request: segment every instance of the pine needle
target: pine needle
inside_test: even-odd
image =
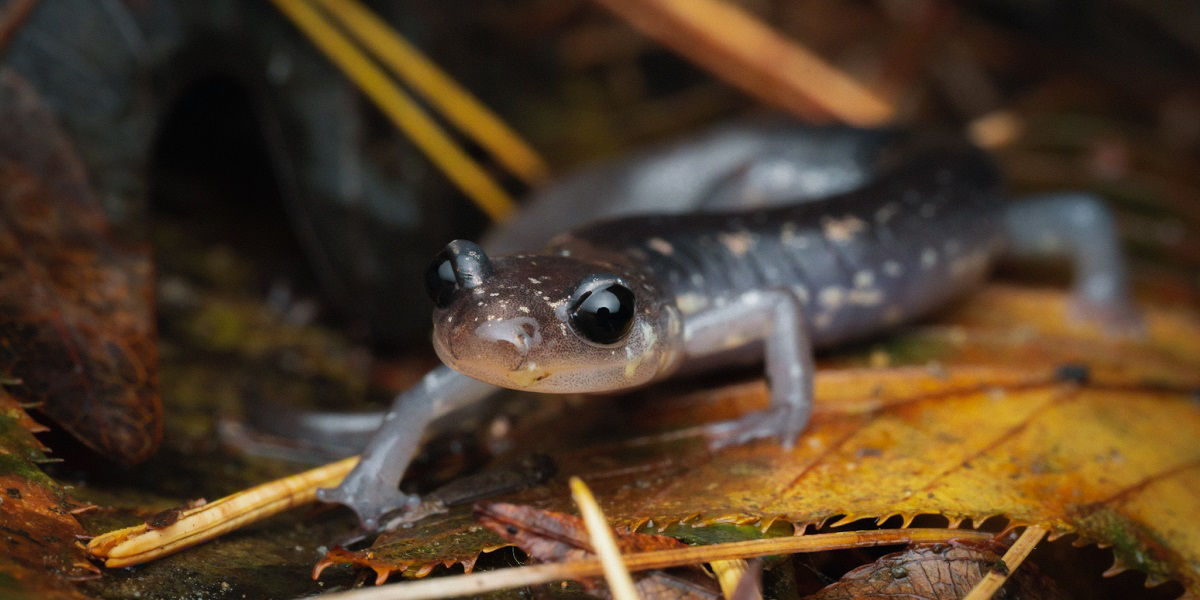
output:
[[[515,132],[498,117],[385,22],[356,0],[318,0],[320,5],[385,66],[412,89],[422,96],[450,122],[488,151],[498,162],[527,184],[533,187],[542,183],[548,178],[548,168],[540,156]]]
[[[844,122],[861,126],[876,126],[887,122],[894,116],[894,108],[838,69],[800,44],[785,37],[736,5],[720,0],[595,0],[650,37],[669,47],[723,79],[765,102],[804,118],[815,119],[833,117]]]
[[[359,457],[354,456],[291,476],[258,485],[195,508],[182,510],[174,523],[158,529],[143,524],[109,532],[92,539],[86,548],[90,554],[103,560],[106,567],[113,568],[141,564],[198,544],[296,506],[314,501],[317,488],[337,485],[358,461]]]
[[[593,548],[604,569],[604,575],[614,600],[638,600],[639,596],[629,573],[623,561],[612,531],[603,513],[590,490],[580,478],[573,476],[568,480],[573,499],[579,508]]]
[[[1022,534],[1005,553],[1001,559],[1003,570],[992,569],[980,580],[964,598],[964,600],[988,600],[995,594],[1006,581],[1010,574],[1015,571],[1033,549],[1048,532],[1045,528],[1036,525],[1032,525],[1027,527]]]
[[[723,595],[726,600],[733,600],[743,579],[748,576],[753,577],[759,576],[752,572],[747,561],[743,559],[717,560],[709,563],[718,580]],[[761,593],[757,593],[755,599],[761,600]]]
[[[716,544],[623,555],[622,560],[628,570],[639,571],[707,563],[718,560],[745,559],[785,554],[915,543],[945,543],[955,539],[991,540],[991,533],[956,529],[891,529],[885,530],[836,532],[827,534],[783,537]],[[322,597],[328,600],[427,600],[475,595],[493,591],[566,580],[575,580],[603,575],[605,569],[597,559],[562,563],[544,564],[453,576],[439,577],[330,594]]]
[[[515,211],[515,202],[492,177],[460,148],[453,140],[417,103],[402,90],[350,40],[333,26],[306,0],[271,0],[275,6],[297,26],[331,62],[335,64],[448,178],[493,220],[504,221]]]

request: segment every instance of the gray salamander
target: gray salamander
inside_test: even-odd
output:
[[[1057,195],[1005,203],[997,170],[984,152],[954,138],[849,129],[795,127],[821,143],[794,142],[797,152],[763,143],[741,151],[666,150],[648,158],[662,164],[680,156],[716,171],[678,172],[668,185],[683,189],[705,212],[617,216],[558,235],[537,252],[491,256],[471,241],[452,241],[431,263],[425,282],[435,305],[433,345],[445,365],[429,373],[417,386],[399,395],[354,470],[338,488],[321,490],[319,498],[351,506],[367,529],[375,529],[384,513],[417,504],[397,487],[429,421],[484,398],[500,387],[549,393],[606,392],[639,386],[689,371],[751,360],[763,363],[770,388],[770,405],[761,412],[709,428],[716,446],[772,436],[790,447],[806,426],[812,408],[814,349],[873,335],[936,309],[980,283],[994,260],[1001,254],[1062,256],[1073,260],[1076,271],[1075,303],[1081,315],[1117,325],[1135,323],[1112,219],[1101,203],[1086,195]],[[625,172],[609,169],[574,179],[566,185],[616,188],[599,193],[576,189],[592,205],[631,186],[611,183]],[[537,238],[542,220],[526,220],[524,238]],[[500,248],[516,239],[512,235],[491,244]],[[812,158],[811,171],[797,154]]]

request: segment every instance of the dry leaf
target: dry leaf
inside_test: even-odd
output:
[[[161,408],[156,386],[156,363],[150,262],[146,251],[126,248],[113,237],[73,149],[29,85],[8,69],[0,69],[0,122],[5,124],[0,134],[0,372],[21,380],[9,390],[22,401],[40,403],[40,410],[85,443],[115,460],[130,463],[145,459],[156,449],[161,436]]]
[[[506,503],[490,502],[477,504],[474,511],[476,520],[485,527],[521,549],[532,558],[541,562],[562,562],[595,558],[588,533],[581,518],[573,515]],[[722,597],[718,583],[699,567],[694,567],[634,573],[635,585],[641,598],[673,599],[696,598],[718,599]],[[686,545],[671,537],[617,530],[615,534],[618,548],[622,554],[686,547]],[[589,594],[604,598],[611,597],[602,580],[581,581]]]
[[[1006,568],[1000,563],[1000,553],[995,545],[964,542],[946,544],[918,545],[901,552],[886,555],[871,564],[864,565],[845,574],[840,580],[809,596],[805,600],[830,600],[871,599],[886,600],[901,598],[916,600],[957,600],[965,596],[989,570]],[[1033,564],[1025,563],[1010,576],[1003,589],[1004,598],[1030,600],[1057,600],[1069,597],[1055,585],[1054,581],[1042,575]]]
[[[67,580],[95,576],[99,573],[88,561],[76,538],[85,533],[70,511],[77,507],[67,499],[63,489],[38,469],[35,463],[46,461],[46,448],[31,434],[45,429],[34,422],[15,400],[0,387],[0,529],[3,533],[4,551],[0,556],[0,597],[83,598]]]

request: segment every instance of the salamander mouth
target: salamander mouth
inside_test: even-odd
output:
[[[436,331],[432,337],[432,342],[434,347],[435,353],[441,361],[449,366],[454,367],[461,361],[450,344],[445,343],[442,337]]]
[[[553,372],[547,369],[536,368],[534,369],[520,369],[510,371],[507,375],[507,380],[523,389],[529,388],[543,381],[553,375]]]
[[[540,325],[536,319],[528,316],[519,316],[501,319],[478,320],[465,318],[456,314],[454,319],[437,323],[433,337],[434,349],[445,364],[468,374],[476,373],[482,376],[476,378],[503,378],[508,373],[536,369],[535,362],[544,343]]]

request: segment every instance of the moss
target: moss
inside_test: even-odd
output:
[[[34,439],[17,418],[8,414],[0,414],[0,475],[15,475],[42,485],[54,485],[54,482],[37,467],[36,463],[45,461],[47,458]]]
[[[759,539],[766,537],[757,526],[749,525],[716,524],[696,527],[688,524],[673,524],[660,533],[675,538],[688,544],[701,545]],[[658,533],[655,529],[643,533]]]
[[[1176,571],[1167,563],[1168,557],[1164,556],[1170,546],[1163,540],[1156,537],[1146,528],[1128,519],[1115,510],[1107,507],[1094,507],[1090,513],[1080,519],[1081,531],[1094,539],[1099,539],[1112,546],[1112,551],[1117,562],[1129,568],[1136,569],[1145,573],[1152,579],[1170,579]]]

